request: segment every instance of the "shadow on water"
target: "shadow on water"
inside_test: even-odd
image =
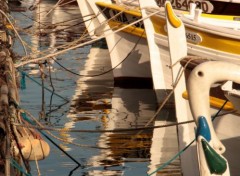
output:
[[[164,162],[172,156],[177,150],[176,140],[173,135],[166,141],[166,133],[172,134],[173,128],[166,130],[160,130],[150,129],[141,131],[89,133],[70,133],[67,129],[96,130],[112,130],[124,128],[129,129],[144,127],[149,120],[153,117],[156,111],[157,107],[155,92],[151,89],[136,89],[114,87],[113,76],[111,72],[101,76],[95,77],[80,77],[67,71],[55,63],[48,63],[44,71],[45,75],[45,86],[54,91],[52,92],[45,91],[44,101],[45,103],[45,119],[40,119],[41,122],[50,127],[62,128],[64,130],[58,131],[52,131],[54,141],[56,141],[61,148],[75,158],[83,166],[79,167],[50,143],[51,151],[50,156],[43,160],[38,162],[41,175],[56,175],[60,176],[73,175],[84,175],[88,176],[95,175],[111,176],[124,175],[144,175],[151,170],[155,169],[159,164]],[[79,38],[85,30],[81,20],[80,12],[77,6],[68,6],[58,7],[46,17],[46,14],[56,2],[54,1],[43,1],[34,11],[27,11],[21,14],[15,13],[11,14],[17,19],[17,24],[22,28],[21,35],[31,48],[33,50],[28,49],[29,53],[34,53],[37,58],[38,56],[36,52],[51,48],[50,54],[63,49],[62,44],[68,44],[72,41]],[[60,64],[74,72],[81,75],[95,75],[111,69],[111,65],[108,50],[99,47],[85,46],[68,52],[55,58]],[[30,80],[26,80],[27,88],[20,91],[21,97],[21,106],[30,111],[37,119],[42,109],[42,88]],[[174,109],[165,109],[150,126],[154,125],[164,124],[166,119],[173,117]],[[38,65],[34,64],[23,68],[31,77],[41,83]],[[32,174],[39,175],[38,169],[34,162],[31,162]],[[17,40],[15,46],[16,50],[19,55],[23,55]],[[30,6],[32,1],[22,1],[23,5]],[[165,158],[161,158],[160,153],[166,153]],[[62,98],[58,97],[54,93],[59,94]],[[48,73],[48,67],[52,69]],[[165,149],[163,145],[170,147]],[[101,41],[97,46],[104,43]],[[61,137],[61,141],[56,139]],[[71,101],[66,102],[66,99]]]

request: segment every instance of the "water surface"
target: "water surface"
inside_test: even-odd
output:
[[[158,107],[153,89],[125,89],[118,87],[114,87],[113,77],[111,72],[107,73],[102,76],[93,76],[111,69],[108,49],[101,48],[103,41],[93,45],[89,45],[73,50],[69,51],[64,54],[56,56],[55,60],[63,66],[61,66],[55,62],[49,64],[45,64],[44,71],[44,86],[48,87],[51,91],[44,90],[37,84],[34,81],[42,82],[40,73],[37,65],[32,65],[21,68],[35,80],[26,79],[26,89],[20,90],[21,100],[21,107],[31,112],[40,122],[49,127],[62,128],[62,131],[50,131],[54,136],[50,136],[59,146],[81,164],[80,167],[50,142],[51,152],[47,158],[38,162],[37,166],[35,162],[31,162],[32,175],[55,175],[59,176],[74,175],[110,175],[114,176],[119,175],[139,176],[155,170],[158,166],[172,157],[177,151],[177,145],[176,136],[174,132],[175,127],[163,132],[162,130],[150,129],[142,131],[110,132],[93,133],[69,132],[66,129],[91,130],[113,130],[121,128],[130,129],[144,127],[154,115]],[[50,48],[54,49],[47,53],[53,53],[66,48],[61,46],[64,44],[69,44],[79,38],[85,33],[85,29],[79,10],[77,6],[71,5],[56,8],[48,14],[56,2],[54,1],[43,1],[34,11],[18,12],[12,13],[23,39],[28,45],[28,53],[32,53],[34,57],[39,57],[36,53]],[[158,115],[157,120],[148,125],[154,125],[165,124],[165,120],[172,117],[174,122],[174,109],[169,107]],[[170,173],[169,175],[179,174],[179,162],[178,160],[169,166],[170,170],[166,170],[162,173]],[[25,55],[18,40],[16,40],[14,47],[19,56]],[[29,7],[32,2],[25,0],[22,5]],[[165,133],[170,133],[167,139]]]

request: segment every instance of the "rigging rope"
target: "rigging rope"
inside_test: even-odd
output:
[[[61,132],[70,132],[91,133],[119,133],[131,131],[149,130],[160,128],[164,128],[168,127],[175,126],[192,123],[194,122],[194,120],[190,120],[188,121],[180,122],[176,123],[172,123],[163,125],[159,125],[143,127],[131,128],[125,128],[127,129],[122,128],[111,130],[88,130],[70,129],[61,128],[45,127],[45,126],[41,124],[41,126],[39,125],[30,125],[26,126],[22,124],[16,123],[11,123],[16,126],[20,126],[26,128],[30,128],[42,130],[54,131]],[[215,117],[219,117],[224,115],[231,114],[236,112],[236,110],[235,110],[224,113],[215,115]]]
[[[19,39],[22,44],[26,57],[28,54],[23,41],[20,36],[16,29],[9,18],[7,14],[0,9],[0,13],[5,16],[9,23],[12,27],[15,33]]]
[[[46,55],[46,56],[34,59],[25,61],[20,62],[22,63],[16,64],[15,63],[15,67],[19,67],[30,63],[37,62],[45,60],[50,59],[53,57],[66,52],[70,50],[75,49],[88,44],[91,44],[97,41],[113,34],[114,33],[116,33],[125,29],[132,25],[133,25],[140,22],[141,21],[148,18],[153,15],[159,13],[158,11],[153,13],[152,13],[147,16],[147,17],[139,19],[132,23],[127,25],[125,25],[122,27],[116,30],[112,33],[110,33],[104,36],[98,37],[97,38],[90,41],[88,41],[84,43],[78,44],[75,46],[70,47],[67,49],[60,51],[58,51],[58,52]]]
[[[89,34],[85,33],[88,31],[86,30],[85,30],[80,38],[80,39],[74,41],[70,43],[64,44],[66,45],[61,45],[57,47],[53,48],[56,49],[63,49],[71,46],[75,46],[72,44],[77,44],[82,41],[87,40],[88,40],[89,36]],[[53,49],[48,49],[44,51],[35,51],[29,46],[24,42],[25,46],[26,45],[34,51],[34,56],[35,55],[37,54],[40,55],[47,52],[51,52],[52,50]],[[119,13],[107,20],[102,23],[101,23],[99,27],[103,26],[106,23],[112,19],[115,18],[120,15],[123,11],[120,11]],[[100,15],[100,11],[97,15],[90,19],[88,20],[91,20],[95,18]],[[111,30],[113,29],[108,29],[103,32],[108,32],[106,31]],[[32,56],[28,56],[26,57],[24,58],[27,59]],[[93,29],[93,31],[89,31],[90,33],[94,31]],[[89,26],[91,24],[90,22]],[[21,59],[22,61],[24,60],[22,59]],[[85,22],[87,21],[86,19]],[[88,16],[87,14],[86,16]],[[90,15],[91,17],[91,14]],[[39,22],[40,24],[40,21]]]

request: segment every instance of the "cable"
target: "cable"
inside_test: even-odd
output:
[[[113,71],[114,70],[127,59],[134,50],[142,38],[142,37],[144,33],[145,32],[143,32],[136,43],[135,44],[133,48],[132,49],[123,60],[114,67],[102,73],[93,75],[83,75],[76,73],[65,67],[57,61],[55,60],[57,59],[52,58],[57,64],[67,71],[73,74],[78,76],[89,77],[94,77],[101,76],[108,73]]]

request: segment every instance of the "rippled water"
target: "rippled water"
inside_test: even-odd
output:
[[[47,64],[44,70],[45,76],[44,85],[55,92],[45,90],[43,99],[42,92],[42,87],[26,77],[26,89],[20,90],[21,100],[21,106],[29,111],[46,126],[66,129],[59,132],[51,131],[54,135],[63,140],[63,142],[51,137],[61,148],[78,161],[82,165],[80,167],[62,152],[49,142],[51,149],[51,153],[46,159],[39,161],[37,166],[35,162],[31,162],[32,175],[53,175],[61,176],[72,175],[126,175],[130,176],[137,175],[146,175],[148,172],[153,171],[160,165],[172,157],[178,151],[175,130],[175,126],[163,131],[161,129],[126,132],[92,133],[68,132],[67,129],[90,130],[112,130],[120,128],[134,128],[143,127],[154,115],[157,108],[157,104],[155,94],[152,89],[123,89],[118,87],[114,87],[113,81],[113,77],[111,72],[102,76],[92,76],[111,69],[108,50],[99,46],[104,46],[104,42],[100,42],[94,46],[88,45],[68,52],[55,58],[58,62],[75,74],[71,73],[56,63],[51,64],[50,72]],[[43,1],[34,11],[18,12],[13,12],[11,15],[16,19],[16,23],[23,39],[32,49],[28,48],[28,53],[36,53],[36,51],[44,51],[49,47],[54,48],[71,42],[78,38],[85,32],[85,28],[81,21],[81,17],[78,7],[74,5],[70,5],[61,7],[57,7],[50,14],[46,15],[57,1]],[[155,122],[149,125],[158,125],[165,124],[165,118],[174,121],[174,109],[170,107],[161,112]],[[41,82],[39,70],[37,65],[32,65],[22,68],[36,81]],[[179,159],[167,167],[169,168],[161,173],[170,173],[169,175],[179,175]],[[20,55],[25,55],[18,40],[15,41],[14,50]],[[32,2],[25,0],[22,5],[29,7]],[[53,53],[63,49],[63,47],[51,51]],[[46,116],[40,116],[43,112],[45,112]],[[165,137],[165,133],[168,133],[168,137]],[[61,96],[61,97],[55,95],[55,93]]]

